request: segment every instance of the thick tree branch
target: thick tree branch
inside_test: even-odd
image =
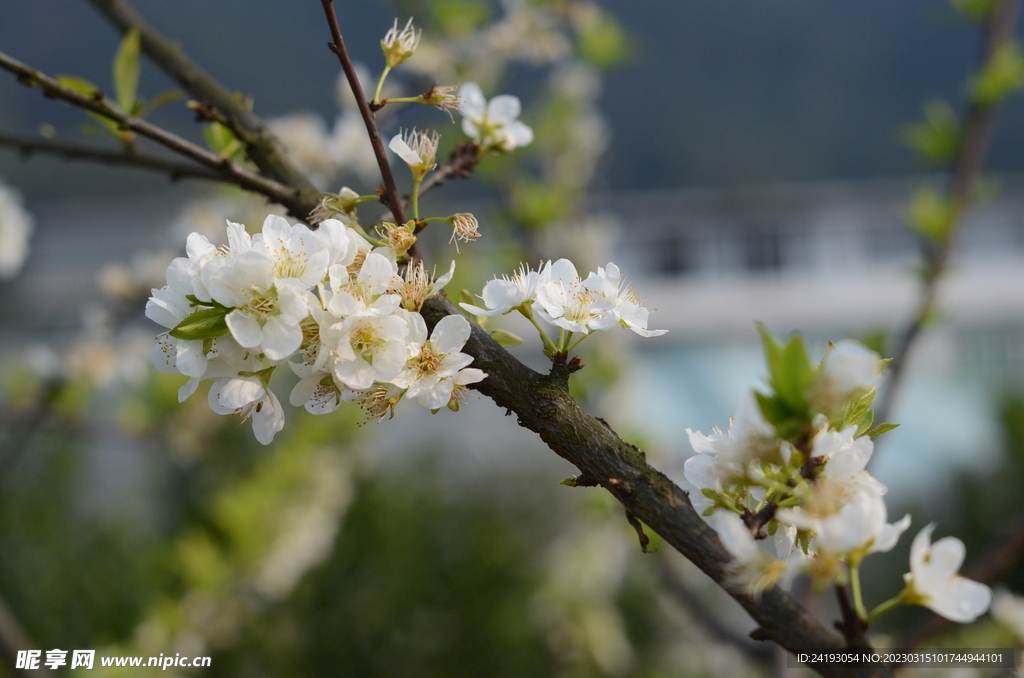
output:
[[[54,79],[0,52],[0,68],[15,74],[19,82],[27,86],[40,88],[47,97],[59,99],[117,122],[122,129],[134,131],[185,157],[189,158],[217,173],[223,180],[262,195],[285,206],[294,214],[309,214],[300,192],[274,180],[265,178],[142,119],[125,113],[99,91],[87,95],[66,86]]]
[[[123,33],[133,28],[139,30],[141,49],[153,62],[201,102],[211,102],[226,119],[227,124],[246,147],[247,155],[266,177],[291,187],[297,195],[289,204],[283,203],[297,219],[305,220],[321,198],[320,193],[288,158],[281,145],[259,117],[252,113],[244,97],[229,91],[186,55],[179,44],[165,37],[148,24],[127,0],[89,0],[93,6]]]
[[[224,177],[220,174],[203,167],[181,163],[136,152],[119,151],[97,146],[39,138],[34,138],[0,132],[0,146],[14,149],[24,156],[28,157],[36,153],[59,156],[71,160],[83,160],[115,165],[123,165],[165,173],[174,181],[184,177],[214,181],[224,181]]]
[[[751,596],[730,574],[731,559],[716,535],[692,507],[685,492],[662,473],[647,465],[644,452],[621,440],[605,422],[586,413],[568,393],[566,375],[543,375],[531,370],[498,345],[486,332],[474,324],[472,334],[463,351],[475,357],[473,366],[484,370],[489,377],[472,387],[494,400],[497,405],[518,414],[518,424],[535,432],[555,452],[614,495],[624,507],[681,552],[741,604],[760,625],[756,638],[772,640],[794,653],[808,649],[829,650],[844,647],[841,639],[818,623],[803,606],[777,587],[763,593],[760,597]],[[892,675],[882,666],[843,666],[833,664],[814,667],[823,676],[867,677]],[[433,297],[420,310],[431,327],[445,316],[459,312],[445,298]]]
[[[900,335],[899,343],[890,366],[890,375],[876,411],[875,421],[887,422],[905,373],[907,361],[912,349],[934,311],[939,282],[945,273],[959,226],[971,202],[990,147],[997,106],[975,101],[969,108],[960,150],[953,162],[948,191],[950,202],[950,218],[949,235],[937,243],[925,243],[924,283],[919,302],[911,320]],[[1019,0],[998,0],[985,28],[985,41],[978,69],[983,68],[993,54],[1011,38],[1019,8]]]
[[[342,36],[332,0],[321,0],[333,41],[328,47],[338,58],[354,96],[359,111],[364,121],[368,134],[383,180],[387,206],[399,224],[406,224],[406,219],[403,203],[400,199],[384,146],[377,127],[374,113],[370,109],[353,64],[349,56]],[[410,260],[418,260],[417,249],[415,245],[408,252]]]

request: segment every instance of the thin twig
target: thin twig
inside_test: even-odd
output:
[[[40,386],[38,396],[28,409],[12,423],[0,445],[0,492],[13,473],[13,469],[24,454],[31,440],[36,433],[46,422],[52,413],[54,404],[64,388],[65,382],[60,379],[53,379]]]
[[[39,138],[33,138],[0,132],[0,147],[12,148],[27,157],[37,153],[60,156],[70,160],[84,160],[116,165],[123,165],[165,173],[173,180],[184,178],[190,178],[214,181],[224,181],[224,177],[220,174],[203,167],[184,164],[139,153],[131,153],[97,146]]]
[[[59,99],[117,122],[122,129],[134,131],[185,157],[189,158],[218,173],[222,180],[260,194],[287,207],[294,214],[309,214],[298,191],[271,179],[265,178],[142,119],[128,114],[121,110],[98,90],[89,96],[64,85],[38,70],[28,66],[0,51],[0,67],[16,75],[19,82],[27,86],[39,88],[49,97]]]
[[[900,342],[890,365],[890,372],[886,388],[876,409],[876,421],[887,422],[906,371],[908,358],[914,345],[933,314],[939,283],[946,270],[958,228],[971,201],[990,146],[996,111],[995,106],[975,101],[970,105],[960,150],[953,163],[949,186],[950,208],[950,233],[939,242],[925,245],[924,285],[918,305],[911,320],[901,334]],[[1019,0],[1001,0],[994,8],[985,29],[985,41],[979,68],[983,68],[995,52],[1011,38],[1019,7]]]
[[[88,0],[92,5],[123,33],[133,28],[139,31],[141,49],[153,62],[201,102],[212,103],[225,118],[225,123],[245,145],[247,155],[264,176],[291,187],[297,195],[287,207],[296,218],[305,220],[318,203],[322,195],[289,159],[280,142],[269,130],[261,119],[251,111],[251,104],[242,96],[227,89],[187,56],[178,43],[165,37],[148,24],[127,0]]]
[[[41,646],[32,641],[4,599],[0,596],[0,655],[8,664],[12,675],[25,676],[35,676],[39,678],[54,678],[55,674],[45,667],[41,661],[38,668],[30,670],[16,668],[18,651],[40,650]]]
[[[333,41],[328,46],[338,58],[354,96],[360,113],[363,118],[368,134],[383,180],[387,205],[399,224],[406,224],[406,219],[403,205],[399,196],[384,146],[377,127],[375,117],[362,90],[356,71],[347,51],[334,8],[333,0],[321,0]],[[409,261],[414,262],[419,260],[418,249],[414,244],[408,252]]]
[[[740,651],[757,663],[764,664],[773,659],[775,648],[771,645],[756,641],[730,627],[720,619],[718,614],[705,603],[670,565],[667,558],[662,558],[660,563],[661,579],[666,589],[678,603],[688,611],[690,615],[711,637]]]

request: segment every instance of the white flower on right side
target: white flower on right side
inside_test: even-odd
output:
[[[510,152],[516,148],[529,145],[534,137],[532,129],[524,123],[518,120],[521,110],[520,99],[511,95],[498,95],[488,102],[477,84],[469,81],[459,88],[460,110],[463,117],[462,128],[466,135],[474,139],[486,150]]]
[[[637,301],[636,293],[629,287],[627,278],[622,275],[618,266],[613,263],[609,262],[605,268],[599,267],[596,273],[591,273],[584,282],[585,286],[600,296],[611,300],[612,308],[622,326],[633,331],[643,337],[654,337],[666,334],[668,330],[651,330],[647,329],[649,310]]]
[[[613,310],[615,300],[602,295],[591,289],[581,280],[573,263],[567,259],[560,259],[549,265],[547,277],[537,285],[536,301],[539,306],[538,314],[541,319],[550,324],[572,332],[587,334],[594,330],[606,329],[615,325],[618,320]]]
[[[461,308],[474,315],[484,317],[505,314],[528,303],[532,303],[536,297],[538,285],[545,279],[550,264],[544,266],[538,271],[530,270],[526,265],[522,265],[509,279],[508,275],[488,281],[484,286],[481,297],[487,309],[472,304],[460,303]]]
[[[992,601],[992,590],[987,586],[956,574],[965,557],[965,547],[962,541],[954,537],[945,537],[931,544],[931,535],[935,527],[933,523],[922,529],[912,542],[910,556],[910,572],[904,575],[907,586],[906,602],[927,607],[941,616],[958,623],[970,623],[987,611]]]
[[[33,220],[30,214],[24,209],[20,196],[12,189],[0,183],[0,279],[9,278],[17,274],[28,254],[28,244],[30,235],[33,229]]]

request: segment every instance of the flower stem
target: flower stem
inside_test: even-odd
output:
[[[411,206],[414,220],[418,222],[419,220],[419,207],[418,202],[420,186],[424,177],[414,174],[413,185],[411,195]]]
[[[401,97],[391,98],[381,101],[376,101],[377,104],[406,103],[426,103],[421,96],[416,96],[414,97]]]
[[[574,342],[567,347],[566,352],[570,351],[578,345],[585,339],[590,335],[586,332]]]
[[[563,328],[561,328],[559,334],[557,345],[557,353],[565,353],[565,346],[566,330]]]
[[[903,604],[907,590],[906,588],[894,597],[880,604],[867,615],[867,620],[868,622],[872,621],[879,616],[900,605]]]
[[[869,616],[865,609],[862,597],[859,573],[859,562],[851,562],[849,565],[850,572],[851,586],[853,597],[854,608],[859,619],[865,622],[869,621]]]
[[[547,348],[553,355],[558,352],[558,349],[554,343],[535,319],[531,308],[531,304],[524,304],[516,308],[521,314],[529,320],[538,331],[542,340]]]
[[[380,96],[382,89],[384,83],[391,69],[391,66],[385,66],[377,85],[372,102],[375,106],[380,103]]]

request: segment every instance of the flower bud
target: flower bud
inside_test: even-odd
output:
[[[387,33],[381,43],[382,48],[388,68],[393,68],[402,63],[412,56],[419,43],[421,32],[416,30],[412,24],[413,20],[411,16],[405,27],[399,32],[396,18],[393,26]]]

